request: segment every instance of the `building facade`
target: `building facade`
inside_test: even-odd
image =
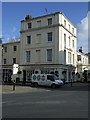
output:
[[[24,80],[30,78],[32,73],[36,70],[37,71],[41,73],[44,72],[49,72],[53,71],[57,73],[58,73],[60,79],[61,79],[63,75],[61,74],[65,73],[64,76],[66,78],[66,82],[70,81],[72,78],[72,71],[73,73],[75,72],[77,56],[76,51],[76,46],[77,42],[76,35],[76,28],[64,14],[59,12],[55,12],[57,13],[49,14],[47,15],[34,18],[33,18],[30,16],[26,16],[25,20],[22,20],[21,23],[20,37],[21,41],[20,46],[20,65],[24,75],[22,75],[27,77],[24,77]]]
[[[20,64],[20,41],[13,41],[15,42],[4,43],[3,46],[3,57],[2,55],[3,61],[2,65],[3,73],[3,81],[7,81],[11,80],[12,71],[13,67],[13,64]]]
[[[83,70],[88,70],[88,56],[81,52],[77,51],[77,72],[80,72],[78,73],[83,72],[85,71]]]
[[[87,82],[88,80],[88,71],[89,67],[88,60],[88,56],[82,52],[82,50],[78,51],[77,52],[77,68],[78,78],[79,82],[81,80],[83,80]]]

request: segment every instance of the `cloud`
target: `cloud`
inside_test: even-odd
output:
[[[3,37],[1,33],[0,36],[1,39]]]
[[[85,18],[84,17],[78,25],[77,23],[77,49],[81,48],[79,47],[82,46],[83,52],[87,53],[88,51],[88,14]]]
[[[12,33],[16,32],[16,30],[17,30],[15,26],[13,26],[12,31]]]
[[[11,30],[9,31],[10,33],[4,33],[2,41],[3,40],[3,43],[14,41],[16,40],[16,36],[17,36],[17,28],[15,26],[12,27]],[[11,31],[11,32],[10,31]]]

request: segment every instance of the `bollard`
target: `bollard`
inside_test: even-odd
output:
[[[15,79],[13,82],[13,91],[15,91]]]
[[[71,87],[72,85],[72,78],[71,80]]]

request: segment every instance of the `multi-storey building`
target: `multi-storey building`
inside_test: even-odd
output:
[[[2,67],[3,69],[3,80],[6,81],[10,80],[10,79],[12,72],[13,64],[20,64],[20,41],[13,41],[15,42],[4,43],[3,46],[3,57],[2,55],[3,59]]]
[[[77,72],[80,72],[78,73],[83,72],[85,71],[83,70],[88,70],[88,56],[81,52],[77,51]]]
[[[21,41],[20,48],[20,65],[23,72],[23,76],[24,80],[28,79],[30,78],[32,73],[36,71],[41,73],[46,72],[50,73],[52,71],[58,73],[58,74],[61,80],[63,73],[67,83],[69,81],[72,79],[72,73],[74,73],[76,66],[76,62],[77,58],[76,49],[76,28],[71,22],[64,14],[60,12],[55,12],[57,13],[50,14],[43,16],[33,18],[30,16],[26,16],[25,20],[22,20],[21,23],[20,37]]]
[[[79,51],[77,51],[77,71],[78,75],[77,73],[78,77],[78,80],[81,80],[88,81],[88,71],[89,67],[88,60],[88,56],[82,52],[82,49],[79,49]]]

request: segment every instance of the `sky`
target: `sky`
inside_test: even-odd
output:
[[[81,45],[82,47],[84,52],[87,53],[88,51],[88,14],[88,2],[3,2],[2,5],[2,34],[3,42],[8,42],[12,39],[20,38],[20,21],[24,19],[26,15],[32,15],[30,16],[35,17],[40,16],[56,12],[64,12],[64,13],[77,28],[78,33],[77,34],[77,48],[78,50]],[[45,8],[47,8],[47,13],[45,12]]]

